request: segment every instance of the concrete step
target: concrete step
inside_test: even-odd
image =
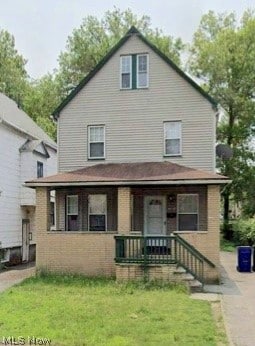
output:
[[[178,279],[178,281],[180,281],[186,284],[190,292],[191,293],[198,292],[202,292],[203,290],[203,285],[199,281],[195,279],[193,275],[187,272],[183,267],[179,266],[178,266],[174,272],[174,274]]]
[[[186,270],[182,267],[178,266],[174,272],[174,274],[181,274],[186,273]]]
[[[203,291],[203,287],[202,283],[197,280],[194,279],[193,281],[189,282],[189,288],[191,293],[200,292],[201,292]]]
[[[182,280],[185,281],[193,281],[194,280],[194,276],[188,273],[183,273],[182,275],[181,273]]]

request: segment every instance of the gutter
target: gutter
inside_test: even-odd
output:
[[[91,186],[126,186],[149,185],[202,185],[200,184],[209,185],[214,185],[227,184],[231,182],[231,180],[223,179],[211,179],[209,180],[174,180],[168,181],[170,180],[164,181],[113,181],[111,182],[107,181],[101,182],[103,181],[97,182],[98,181],[90,182],[79,182],[81,181],[73,182],[25,182],[24,186],[33,188],[40,187],[57,187],[80,186],[84,186],[82,187]]]

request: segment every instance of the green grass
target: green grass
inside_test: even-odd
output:
[[[51,345],[69,345],[73,346],[92,345],[108,346],[179,345],[209,346],[218,344],[220,337],[221,345],[226,344],[224,332],[217,330],[209,302],[191,300],[184,287],[180,286],[139,283],[118,284],[112,279],[90,279],[78,276],[42,275],[39,277],[31,278],[1,294],[0,299],[0,342],[3,336],[34,336],[52,339]]]
[[[222,237],[221,238],[220,245],[221,251],[231,252],[235,252],[236,250],[236,244],[232,241],[227,240]]]

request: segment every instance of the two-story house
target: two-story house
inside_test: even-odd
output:
[[[23,185],[26,180],[53,174],[57,172],[57,151],[56,143],[24,112],[19,108],[15,102],[0,92],[0,202],[0,241],[3,254],[2,261],[14,264],[34,259],[36,243],[35,220],[36,194],[34,190]],[[51,198],[52,219],[53,224],[54,200],[53,194]]]
[[[67,271],[95,275],[116,275],[118,279],[132,279],[146,275],[152,278],[172,278],[173,268],[180,265],[200,280],[212,281],[218,279],[219,247],[220,184],[227,183],[227,178],[215,173],[215,133],[217,106],[213,99],[143,36],[137,29],[132,27],[119,42],[79,84],[56,110],[54,114],[58,122],[58,164],[59,174],[26,183],[37,190],[37,224],[38,238],[37,267],[55,271]],[[49,221],[50,190],[56,190],[56,231],[50,231]]]

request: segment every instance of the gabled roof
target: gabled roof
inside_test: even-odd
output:
[[[129,30],[111,50],[106,54],[102,60],[100,60],[93,70],[86,75],[81,81],[70,93],[54,111],[53,114],[54,117],[57,118],[59,114],[64,108],[75,96],[95,75],[107,62],[117,51],[132,35],[136,35],[138,37],[147,45],[168,64],[172,68],[193,87],[204,97],[211,103],[213,107],[217,108],[217,102],[205,91],[191,78],[186,74],[169,58],[139,32],[133,25]]]
[[[19,151],[22,152],[32,152],[44,157],[49,158],[50,156],[46,147],[46,146],[43,141],[39,140],[32,140],[28,139],[20,148]],[[41,146],[42,150],[42,151],[39,150]]]
[[[17,103],[2,93],[0,93],[0,122],[2,121],[15,129],[26,134],[33,139],[36,139],[44,141],[46,145],[47,144],[56,149],[57,147],[56,143],[34,122],[30,116],[25,113],[22,109],[18,108]]]
[[[99,164],[87,167],[77,170],[65,173],[61,173],[55,175],[26,182],[26,185],[31,187],[42,186],[79,186],[118,185],[134,185],[155,184],[159,185],[190,184],[220,184],[229,182],[227,177],[218,174],[202,171],[169,162],[139,162],[135,163],[119,163]]]

